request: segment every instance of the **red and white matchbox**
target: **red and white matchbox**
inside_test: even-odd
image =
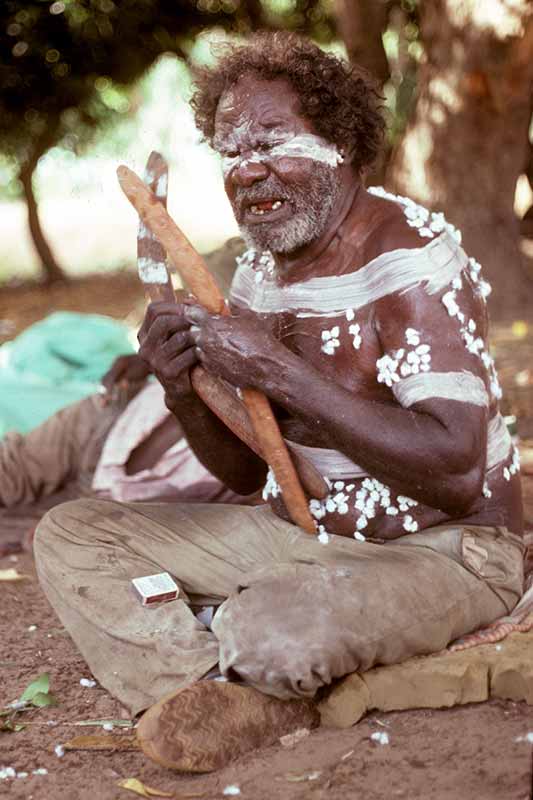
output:
[[[140,598],[142,605],[148,605],[175,600],[178,596],[179,588],[172,578],[167,572],[131,579],[133,586]]]

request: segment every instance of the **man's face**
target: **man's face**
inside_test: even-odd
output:
[[[340,190],[338,163],[342,160],[335,146],[317,135],[312,123],[301,115],[298,96],[286,79],[262,80],[252,73],[244,77],[222,96],[216,113],[214,146],[223,157],[225,187],[237,221],[249,246],[282,254],[290,253],[309,244],[324,232],[334,202]]]

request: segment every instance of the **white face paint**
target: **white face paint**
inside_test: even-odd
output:
[[[272,140],[271,146],[267,146],[259,150],[251,150],[247,156],[223,156],[222,163],[224,176],[226,180],[233,170],[251,163],[263,163],[282,158],[302,158],[326,164],[331,167],[335,167],[342,163],[344,159],[337,146],[314,134],[303,133],[298,135],[287,134],[282,142],[278,133],[266,138]]]

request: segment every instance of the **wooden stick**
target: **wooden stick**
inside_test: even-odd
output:
[[[116,172],[122,189],[145,223],[157,237],[165,249],[170,260],[198,300],[210,313],[221,314],[229,313],[223,297],[203,260],[168,214],[165,208],[137,175],[125,166],[120,166]],[[315,523],[310,513],[307,501],[288,451],[267,398],[255,389],[244,389],[243,399],[249,414],[251,422],[265,459],[272,469],[281,489],[285,505],[292,521],[310,534],[316,533]]]
[[[252,450],[263,459],[263,454],[252,427],[245,406],[223,381],[207,372],[202,366],[196,366],[191,373],[191,381],[196,392],[207,406],[223,421],[226,426]],[[286,443],[303,487],[311,497],[322,500],[328,495],[329,489],[323,477],[312,463],[291,447],[290,443]]]

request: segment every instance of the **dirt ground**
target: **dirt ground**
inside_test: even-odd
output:
[[[18,698],[27,684],[44,670],[50,673],[50,689],[60,702],[56,707],[26,712],[19,719],[28,726],[18,733],[0,733],[0,765],[29,773],[28,777],[0,780],[0,796],[41,800],[118,800],[136,796],[117,786],[117,781],[135,776],[149,786],[175,793],[175,798],[222,798],[225,786],[238,785],[241,797],[253,800],[326,800],[382,800],[390,798],[452,800],[529,800],[532,796],[532,743],[515,741],[533,730],[533,708],[521,703],[495,702],[436,711],[424,710],[371,715],[352,728],[344,731],[319,729],[289,750],[277,744],[241,758],[220,772],[206,776],[182,777],[149,762],[140,752],[67,751],[61,759],[55,755],[54,748],[83,733],[131,738],[131,730],[108,733],[97,727],[75,727],[77,721],[127,717],[103,689],[80,687],[79,679],[91,677],[84,663],[47,604],[36,580],[30,555],[0,559],[0,570],[13,566],[30,577],[24,582],[1,585],[2,616],[0,630],[1,705]],[[375,731],[388,732],[389,744],[380,746],[369,738]],[[48,775],[31,775],[34,769],[48,769]]]
[[[253,800],[325,800],[381,800],[391,798],[450,800],[531,800],[533,796],[533,708],[524,704],[498,701],[435,711],[422,710],[369,715],[353,728],[344,731],[319,729],[288,750],[279,743],[239,759],[221,772],[204,776],[179,776],[150,762],[139,752],[66,751],[62,758],[55,755],[54,748],[81,734],[97,734],[131,742],[133,730],[119,727],[108,733],[99,726],[75,726],[79,721],[127,718],[127,713],[100,687],[84,688],[79,679],[92,676],[48,605],[38,585],[31,556],[22,553],[0,559],[0,570],[13,567],[29,577],[21,583],[0,582],[0,708],[19,697],[26,686],[42,672],[50,673],[50,689],[60,702],[57,706],[25,712],[18,717],[26,727],[18,732],[0,732],[0,766],[28,773],[27,777],[0,779],[0,796],[41,800],[124,800],[137,796],[117,786],[117,782],[132,776],[177,798],[223,798],[225,786],[239,786],[241,797]],[[110,280],[110,276],[82,280],[66,287],[56,287],[51,295],[38,290],[0,291],[0,319],[12,323],[0,338],[9,338],[53,309],[64,308],[109,314],[125,319],[143,299],[135,276],[125,273]],[[499,332],[495,345],[510,390],[509,412],[518,407],[527,410],[532,401],[527,372],[531,369],[531,343],[521,330]],[[526,479],[528,525],[533,526],[533,478]],[[381,745],[369,738],[373,732],[387,732],[390,743]],[[524,373],[519,384],[514,382],[514,374]],[[32,774],[36,769],[47,770],[47,774]],[[524,738],[531,731],[532,743]]]

